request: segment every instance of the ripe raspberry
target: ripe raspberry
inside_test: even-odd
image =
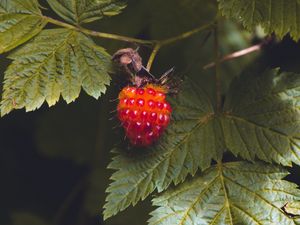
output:
[[[170,120],[170,115],[172,110],[170,104],[166,100],[166,91],[158,85],[148,84],[144,87],[140,88],[133,86],[128,86],[122,89],[119,95],[119,103],[117,108],[118,112],[118,117],[122,124],[125,130],[126,136],[130,141],[131,144],[136,146],[143,147],[148,146],[155,142],[161,135],[165,129],[168,125]]]

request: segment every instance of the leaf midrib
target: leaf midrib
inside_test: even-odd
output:
[[[230,224],[233,225],[233,220],[231,211],[230,206],[230,202],[228,196],[227,189],[225,183],[225,179],[224,179],[225,177],[223,173],[223,169],[222,165],[223,166],[221,162],[218,162],[217,166],[216,169],[217,167],[219,174],[218,172],[218,176],[219,176],[223,191],[224,191],[224,201],[225,199],[224,207],[226,207],[227,208],[230,221]]]
[[[255,196],[259,199],[264,202],[271,207],[277,211],[281,214],[282,214],[286,217],[293,222],[295,221],[291,218],[286,216],[284,212],[268,201],[260,195],[258,193],[254,192],[245,186],[237,182],[236,182],[227,176],[224,175],[225,180],[226,180],[240,187],[245,190],[249,193]]]

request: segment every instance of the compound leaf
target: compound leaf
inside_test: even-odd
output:
[[[288,33],[297,41],[300,37],[300,4],[298,0],[219,0],[219,7],[223,14],[227,16],[235,19],[242,22],[244,26],[250,30],[253,30],[255,26],[260,25],[264,28],[265,32],[270,33],[274,32],[281,38]]]
[[[109,167],[118,171],[112,175],[113,182],[107,190],[109,194],[106,200],[104,215],[107,218],[126,208],[131,204],[135,205],[139,200],[143,199],[156,189],[160,192],[164,190],[172,183],[177,184],[183,182],[188,174],[194,175],[199,167],[203,170],[209,167],[212,159],[217,160],[221,159],[225,150],[249,160],[253,160],[257,157],[262,160],[269,162],[274,161],[281,164],[289,166],[292,162],[300,164],[299,136],[300,126],[299,102],[300,78],[298,74],[282,72],[276,69],[260,73],[246,73],[232,83],[224,104],[223,112],[216,113],[210,99],[202,89],[187,82],[174,104],[174,114],[170,126],[158,145],[152,149],[148,155],[126,154],[124,150],[118,150],[118,154]]]
[[[20,0],[0,0],[0,54],[8,51],[22,44],[27,41],[40,32],[47,23],[47,21],[42,17],[37,0],[30,0],[26,1]]]
[[[212,224],[216,225],[253,224],[270,225],[268,224],[296,225],[295,221],[281,209],[287,202],[299,200],[300,196],[300,192],[295,184],[282,180],[288,173],[280,168],[259,163],[253,164],[242,162],[229,163],[219,164],[210,168],[195,178],[167,191],[158,197],[154,198],[153,204],[159,207],[151,213],[152,217],[149,222],[150,225],[169,225]]]
[[[51,6],[54,11],[64,19],[69,22],[75,24],[89,23],[90,22],[101,19],[105,16],[113,16],[118,14],[125,8],[126,4],[119,0],[48,0],[49,5]]]
[[[97,98],[106,91],[106,87],[110,82],[110,77],[108,74],[111,65],[110,60],[110,55],[101,47],[95,45],[93,41],[79,32],[66,29],[52,29],[43,31],[26,45],[9,56],[13,61],[5,73],[4,88],[1,106],[1,114],[4,115],[8,113],[13,109],[26,108],[26,111],[31,111],[39,108],[45,100],[51,106],[55,104],[59,99],[60,95],[69,103],[75,100],[79,95],[81,87],[90,95]]]

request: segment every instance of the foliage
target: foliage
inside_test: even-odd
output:
[[[26,108],[26,111],[31,111],[39,108],[46,100],[49,106],[55,105],[61,95],[68,104],[75,100],[79,95],[81,87],[90,95],[97,99],[100,95],[106,91],[106,87],[110,82],[110,77],[107,73],[112,71],[111,68],[110,55],[101,47],[96,45],[90,38],[75,30],[67,29],[48,29],[43,31],[35,38],[8,56],[13,62],[6,71],[1,104],[1,114],[2,116],[14,109]],[[27,41],[35,35],[37,35],[48,22],[46,17],[43,17],[40,11],[38,1],[32,0],[25,3],[19,0],[6,1],[2,0],[0,3],[2,31],[1,52],[7,51]],[[83,10],[72,16],[80,19],[76,22],[89,22],[99,18],[99,11],[103,12],[103,15],[116,15],[124,6],[124,4],[119,4],[113,1],[78,2],[61,1],[62,4],[67,2],[69,7],[73,6],[76,8],[81,7]],[[50,1],[56,10],[58,2],[54,1]],[[59,10],[59,14],[63,13]]]
[[[173,123],[169,126],[168,132],[151,154],[135,158],[131,154],[127,155],[121,152],[108,167],[119,170],[112,177],[113,182],[108,189],[108,194],[105,215],[108,217],[124,209],[131,204],[135,205],[139,200],[143,199],[156,189],[160,192],[166,189],[173,180],[175,185],[184,181],[188,174],[194,175],[198,168],[205,169],[209,167],[212,159],[220,161],[225,149],[248,160],[253,160],[257,157],[268,162],[274,161],[288,166],[293,162],[299,164],[299,145],[298,141],[299,125],[299,113],[297,97],[299,93],[299,75],[291,73],[280,73],[276,70],[263,72],[263,75],[251,73],[251,78],[248,73],[243,75],[233,83],[226,97],[223,111],[220,115],[213,108],[205,93],[199,88],[187,83],[183,91],[176,100],[174,107]]]
[[[80,33],[66,29],[50,29],[42,32],[25,46],[19,49],[8,57],[14,60],[5,73],[4,90],[1,110],[1,114],[4,115],[15,108],[21,108],[25,107],[27,111],[31,111],[40,107],[46,99],[49,106],[55,105],[61,94],[67,103],[74,101],[79,95],[81,87],[90,95],[96,98],[106,91],[106,85],[110,83],[110,78],[107,72],[110,70],[110,58],[104,49],[94,44],[92,40]]]
[[[38,2],[35,0],[24,1],[20,0],[14,0],[10,1],[2,0],[0,2],[0,30],[1,34],[0,39],[0,53],[8,51],[22,44],[30,39],[41,31],[48,21],[41,17],[41,12],[39,8]]]
[[[153,200],[154,205],[159,206],[155,211],[151,213],[153,217],[149,220],[151,225],[176,224],[273,224],[296,224],[293,219],[282,212],[281,207],[287,202],[293,202],[299,200],[299,191],[296,185],[281,179],[288,173],[281,169],[263,164],[257,162],[255,165],[243,162],[229,163],[219,164],[210,168],[186,183],[168,191]]]
[[[0,53],[8,52],[7,59],[11,62],[4,74],[1,108],[1,116],[6,115],[14,109],[36,110],[46,102],[51,106],[57,104],[61,97],[68,104],[77,100],[82,88],[88,96],[98,99],[106,92],[114,70],[109,52],[119,47],[119,42],[115,45],[102,40],[100,46],[97,38],[113,39],[141,45],[141,54],[149,48],[170,46],[161,50],[161,55],[156,58],[159,73],[173,62],[185,76],[178,95],[169,97],[174,112],[170,125],[158,143],[145,149],[135,148],[127,149],[126,144],[116,144],[121,137],[107,129],[114,125],[108,121],[108,111],[116,105],[109,104],[109,98],[118,96],[118,89],[114,87],[107,97],[92,103],[84,97],[75,105],[79,108],[58,108],[44,114],[38,122],[37,139],[39,151],[43,156],[71,160],[77,168],[84,168],[83,175],[69,196],[80,195],[81,209],[87,217],[98,214],[100,204],[104,204],[103,219],[107,219],[151,196],[155,192],[152,202],[155,208],[151,214],[150,225],[179,224],[300,224],[299,213],[300,192],[296,185],[283,179],[288,175],[287,168],[300,165],[300,72],[292,72],[279,68],[263,68],[249,56],[243,61],[220,64],[218,51],[227,54],[251,44],[251,34],[247,33],[235,21],[239,21],[252,34],[259,24],[267,35],[276,35],[281,38],[288,34],[296,41],[300,38],[300,4],[298,0],[226,0],[186,0],[146,1],[130,0],[127,7],[122,0],[48,0],[42,7],[37,0],[0,0]],[[12,217],[12,224],[53,224],[30,213],[15,213]],[[107,167],[113,170],[105,199],[103,195],[109,174],[103,167],[108,164],[107,148],[113,146],[113,158]],[[216,63],[214,70],[203,70],[203,66],[211,61]],[[57,14],[62,21],[49,17],[45,7]],[[67,205],[76,201],[67,197]],[[260,46],[270,44],[265,38]],[[246,62],[252,62],[253,66],[245,67]],[[234,20],[228,22],[221,14]],[[133,220],[137,211],[133,211],[133,216],[127,222]],[[134,37],[120,36],[120,32]],[[57,225],[62,214],[59,210]],[[68,208],[63,203],[62,212]],[[91,30],[93,26],[102,32]],[[235,74],[243,70],[242,75]]]
[[[298,0],[256,0],[219,0],[219,7],[225,16],[231,17],[237,20],[242,22],[244,26],[250,30],[254,30],[255,26],[260,25],[264,28],[266,33],[270,33],[274,32],[281,38],[289,32],[292,37],[296,40],[298,40],[300,36],[299,27],[300,29],[300,4]]]

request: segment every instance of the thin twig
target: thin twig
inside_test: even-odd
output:
[[[263,43],[262,43],[251,46],[245,49],[240,50],[229,54],[224,56],[225,57],[220,58],[219,61],[220,63],[223,62],[231,60],[254,52],[257,51],[261,50]],[[216,62],[211,62],[203,67],[203,69],[208,69],[213,67],[216,66]]]
[[[187,32],[186,32],[174,37],[159,41],[162,47],[163,46],[168,45],[184,39],[188,38],[197,33],[207,30],[212,29],[215,25],[215,21],[209,23],[196,28]]]
[[[190,31],[186,32],[174,37],[162,40],[155,41],[156,43],[149,58],[147,65],[147,70],[150,71],[151,67],[156,56],[161,47],[165,46],[187,38],[195,34],[211,28],[216,24],[214,23],[210,23],[201,26]]]
[[[79,31],[86,34],[97,37],[109,39],[135,43],[147,45],[153,45],[154,43],[154,41],[150,40],[144,40],[130,37],[119,35],[101,32],[99,32],[91,30],[81,27],[72,25],[55,19],[48,17],[44,16],[43,18],[47,20],[50,23],[63,27],[74,30]]]
[[[149,72],[150,70],[152,65],[157,54],[161,47],[161,46],[160,44],[156,44],[153,49],[148,61],[147,66],[148,67],[146,67]]]
[[[220,68],[219,54],[219,50],[218,29],[217,23],[216,21],[216,25],[214,29],[214,45],[215,61],[216,65],[215,68],[215,73],[216,91],[217,111],[218,112],[222,111],[221,110],[222,105],[221,96],[221,85]]]

